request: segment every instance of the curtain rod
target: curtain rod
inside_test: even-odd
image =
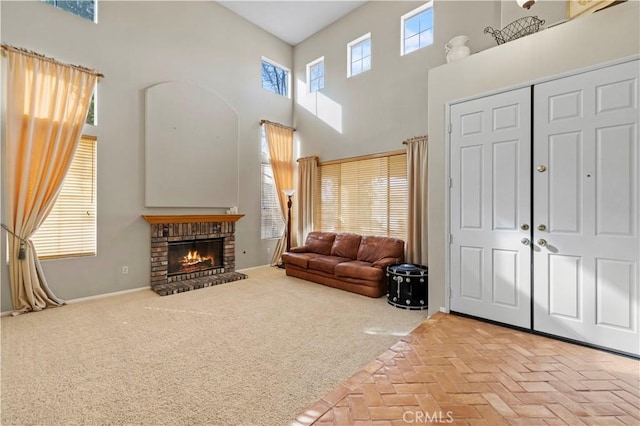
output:
[[[262,119],[264,120],[260,120],[260,125],[263,125],[267,123],[272,125],[280,127],[294,131],[296,131],[296,129],[292,127],[284,125],[279,123],[273,122],[266,120]]]
[[[295,161],[299,162],[309,160],[316,160],[314,161],[318,162],[319,158],[318,156],[314,155],[312,156],[311,156],[299,158]]]
[[[426,135],[422,135],[424,136],[416,136],[406,140],[401,143],[404,145],[408,145],[408,144],[425,140],[429,141],[428,140],[428,136]]]
[[[324,166],[344,163],[378,158],[385,157],[390,157],[395,156],[406,155],[406,149],[398,150],[387,152],[378,153],[352,157],[333,160],[324,161],[319,163],[320,166]]]
[[[87,68],[82,66],[64,63],[52,58],[50,58],[36,52],[25,49],[4,44],[1,44],[0,47],[4,50],[12,51],[18,53],[50,62],[59,65],[72,68],[84,72],[95,75],[99,78],[104,78],[103,74],[92,69]]]

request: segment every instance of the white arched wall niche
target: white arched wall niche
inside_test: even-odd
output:
[[[218,95],[199,86],[184,82],[164,82],[145,89],[145,207],[197,207],[224,208],[238,205],[238,114]]]

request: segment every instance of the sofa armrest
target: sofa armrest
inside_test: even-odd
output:
[[[372,266],[381,269],[385,270],[387,266],[398,263],[402,260],[396,257],[386,257],[381,259],[380,259],[372,264]]]
[[[289,252],[294,253],[304,253],[308,252],[308,251],[306,246],[300,246],[298,247],[291,247],[289,250]]]

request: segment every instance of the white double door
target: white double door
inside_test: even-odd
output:
[[[634,354],[640,355],[638,303],[640,264],[639,172],[640,158],[638,135],[639,61],[625,63],[451,106],[450,273],[450,310]]]

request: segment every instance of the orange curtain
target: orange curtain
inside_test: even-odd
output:
[[[269,150],[270,161],[272,168],[281,212],[283,220],[286,224],[287,216],[287,197],[283,191],[289,189],[293,189],[294,180],[293,177],[293,129],[274,123],[264,122],[267,143]],[[280,264],[281,256],[285,249],[286,232],[277,245],[272,258],[271,264],[274,265]]]
[[[14,314],[36,311],[65,303],[54,295],[47,284],[36,252],[29,238],[33,235],[46,218],[53,207],[78,145],[97,78],[97,74],[13,48],[4,48],[7,59],[6,138],[6,166],[7,180],[6,203],[9,238],[9,261],[10,283]]]
[[[407,174],[409,190],[409,211],[407,235],[407,241],[405,257],[408,262],[424,265],[428,264],[427,248],[428,244],[427,222],[428,216],[427,206],[428,196],[427,188],[428,164],[428,140],[427,136],[419,136],[403,142],[407,147]]]
[[[314,231],[314,224],[317,174],[318,166],[318,156],[312,156],[298,159],[298,169],[297,198],[298,202],[297,219],[297,245],[303,244],[309,232]]]

